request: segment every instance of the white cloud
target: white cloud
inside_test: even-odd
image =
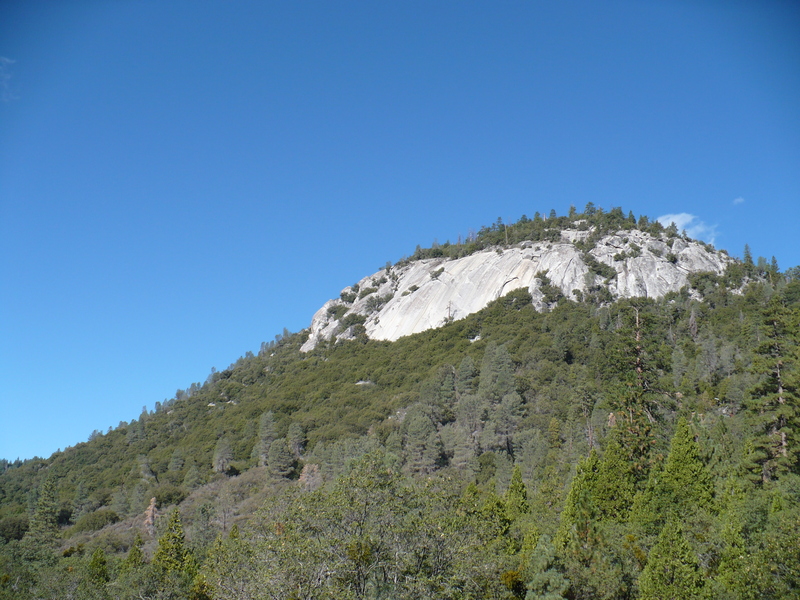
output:
[[[745,199],[742,197],[738,197],[733,200],[733,204],[736,205],[737,205],[741,204],[745,202]]]
[[[15,61],[6,57],[0,56],[0,100],[1,100],[6,102],[16,98],[11,89],[10,82],[12,76],[10,67]]]
[[[707,225],[696,216],[688,213],[678,213],[665,215],[658,217],[657,221],[667,228],[673,222],[679,231],[685,230],[688,236],[692,238],[699,239],[708,243],[714,244],[717,233],[716,225]]]

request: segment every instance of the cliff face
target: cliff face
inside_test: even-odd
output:
[[[347,325],[359,315],[369,338],[392,341],[404,336],[441,326],[484,308],[487,304],[515,289],[525,288],[530,291],[535,307],[540,310],[546,306],[541,279],[535,275],[545,273],[551,285],[559,288],[564,295],[574,299],[590,291],[606,288],[612,298],[643,297],[659,298],[669,292],[679,290],[688,283],[688,275],[695,272],[710,272],[721,274],[733,259],[722,253],[710,251],[702,244],[680,238],[654,237],[638,230],[622,231],[602,238],[585,254],[573,242],[586,240],[591,231],[564,230],[560,242],[525,242],[509,247],[484,250],[459,259],[438,258],[415,261],[380,271],[343,290],[340,299],[328,300],[312,318],[310,337],[301,350],[310,351],[322,340],[353,338],[353,327]]]

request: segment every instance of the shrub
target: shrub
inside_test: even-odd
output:
[[[340,320],[347,311],[347,307],[342,305],[337,305],[335,306],[331,306],[327,311],[329,316],[334,320]]]
[[[604,278],[610,280],[617,276],[616,270],[610,266],[600,262],[586,251],[582,256],[584,262],[591,271]]]
[[[75,533],[86,531],[95,531],[101,529],[107,525],[115,523],[120,520],[118,514],[112,510],[107,508],[102,508],[90,513],[86,514],[79,518],[71,530]]]
[[[392,299],[393,295],[392,293],[382,296],[372,296],[367,299],[366,306],[367,311],[371,313],[376,312],[384,305],[390,300]]]
[[[0,519],[0,538],[7,542],[22,539],[28,528],[28,517],[23,514],[21,515],[12,515]]]
[[[187,495],[185,491],[181,488],[172,484],[163,484],[156,488],[154,495],[158,507],[162,507],[179,504]]]

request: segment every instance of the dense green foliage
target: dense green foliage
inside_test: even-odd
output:
[[[750,257],[722,276],[694,275],[689,288],[660,300],[631,299],[605,305],[556,297],[551,311],[536,313],[526,291],[518,289],[465,319],[390,343],[361,338],[300,353],[305,334],[285,335],[161,404],[137,418],[49,458],[0,464],[0,599],[55,598],[721,598],[788,598],[800,595],[800,315],[800,278]],[[599,228],[661,228],[645,219],[587,206],[584,213],[485,228],[463,247],[542,239],[550,229],[580,220]]]
[[[604,235],[635,229],[659,237],[663,234],[669,238],[686,237],[686,233],[679,233],[674,224],[665,228],[657,221],[651,221],[644,215],[637,220],[631,211],[626,216],[621,208],[613,208],[607,212],[589,202],[580,214],[572,207],[567,216],[557,216],[553,209],[547,217],[536,212],[532,220],[525,215],[513,223],[505,223],[499,218],[492,226],[486,226],[453,244],[448,241],[443,244],[434,243],[430,248],[417,247],[413,255],[401,260],[399,265],[414,260],[442,257],[459,258],[488,248],[513,245],[524,241],[541,242],[561,242],[561,230],[574,229],[591,232],[587,239],[576,244],[584,253],[583,259],[597,275],[607,278],[616,277],[616,271],[610,266],[600,263],[588,253]],[[764,274],[772,268],[761,258],[758,269],[750,260],[751,271]],[[634,257],[638,255],[634,247],[627,256]],[[620,254],[614,259],[621,260],[627,257]]]

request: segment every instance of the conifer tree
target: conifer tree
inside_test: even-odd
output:
[[[120,567],[120,571],[133,571],[142,567],[145,563],[145,557],[142,548],[144,544],[141,534],[137,532],[132,545],[127,554]]]
[[[493,405],[498,403],[504,395],[513,392],[515,384],[513,363],[505,345],[497,346],[494,342],[490,342],[486,348],[480,371],[480,380],[478,388],[478,394]]]
[[[682,518],[711,507],[714,493],[713,480],[709,471],[702,461],[699,447],[695,441],[687,421],[680,418],[672,439],[668,456],[663,466],[652,468],[645,489],[636,496],[631,513],[631,522],[646,534],[655,535],[668,520]]]
[[[193,574],[196,569],[192,555],[185,543],[185,538],[178,509],[176,507],[170,515],[164,534],[159,539],[157,549],[153,556],[152,564],[155,569],[163,574],[176,573],[189,573]]]
[[[80,481],[76,487],[75,495],[74,495],[71,519],[75,521],[82,516],[89,513],[93,508],[92,504],[87,495],[83,481]]]
[[[525,485],[522,479],[521,470],[519,465],[515,465],[513,469],[510,483],[504,498],[507,518],[511,521],[518,519],[522,515],[527,514],[530,508],[527,499],[527,493]]]
[[[490,419],[493,426],[495,438],[494,445],[509,454],[513,454],[513,436],[523,416],[522,399],[516,392],[511,392],[503,396],[500,403],[496,406]]]
[[[198,467],[196,465],[192,464],[187,471],[183,481],[183,486],[189,490],[192,490],[198,486],[202,483],[202,481]]]
[[[35,509],[30,519],[28,529],[21,541],[22,552],[27,561],[47,561],[54,559],[52,551],[58,536],[58,528],[57,523],[58,507],[56,497],[55,481],[52,475],[48,475],[40,487]]]
[[[589,536],[590,521],[592,517],[591,512],[588,506],[592,492],[596,484],[599,465],[599,458],[593,449],[588,456],[578,464],[576,473],[571,483],[560,518],[559,526],[553,541],[554,546],[559,553],[565,552],[570,545],[582,546]]]
[[[418,405],[410,410],[406,417],[405,466],[408,471],[413,474],[427,474],[433,470],[441,456],[441,444],[434,424],[421,407]]]
[[[456,391],[459,397],[468,394],[474,393],[476,390],[475,386],[476,368],[473,360],[470,356],[466,356],[462,360],[459,366],[456,377]]]
[[[608,352],[613,368],[618,371],[620,385],[612,403],[614,410],[613,421],[618,430],[617,439],[633,466],[637,481],[644,480],[653,461],[651,454],[655,442],[654,425],[658,418],[658,408],[656,400],[657,365],[659,350],[658,336],[653,334],[658,330],[658,319],[649,311],[652,301],[637,299],[623,302],[618,317],[619,326]]]
[[[662,530],[655,545],[650,552],[646,566],[639,579],[640,600],[685,600],[700,599],[704,597],[704,581],[697,556],[692,550],[684,537],[680,526],[677,520],[671,520]]]
[[[299,423],[294,422],[289,425],[286,437],[287,443],[290,450],[296,459],[301,458],[304,447],[305,447],[306,439],[305,433],[302,427]]]
[[[635,493],[635,476],[621,446],[613,436],[606,448],[597,470],[597,475],[593,483],[591,494],[597,517],[603,520],[610,520],[618,522],[623,522],[627,520],[628,513],[632,505]]]
[[[713,498],[714,489],[711,475],[702,460],[699,446],[696,442],[686,419],[681,417],[678,422],[675,432],[673,436],[662,476],[662,480],[677,510],[685,511],[693,507],[705,507],[710,505]]]
[[[94,585],[104,585],[110,580],[110,576],[106,557],[102,548],[99,548],[94,551],[88,564],[88,578]]]
[[[295,459],[294,455],[289,448],[286,438],[278,438],[272,442],[268,455],[268,471],[273,477],[280,478],[290,477],[295,472]]]
[[[261,416],[259,421],[258,440],[255,448],[259,466],[267,466],[269,449],[276,436],[275,428],[274,415],[271,411],[265,411]]]
[[[746,403],[756,433],[752,442],[753,452],[749,459],[759,469],[752,474],[754,479],[766,482],[787,471],[797,470],[800,451],[800,384],[796,370],[800,348],[798,333],[800,326],[800,310],[791,310],[785,304],[784,298],[779,294],[774,294],[763,312],[761,329],[762,341],[756,350],[752,369],[761,379],[751,391],[750,398]]]
[[[555,568],[555,551],[549,537],[542,534],[537,544],[529,562],[526,600],[563,600],[570,584],[562,573]]]
[[[472,394],[465,394],[460,397],[455,410],[456,416],[456,421],[470,436],[474,440],[481,432],[485,423],[486,413],[486,404],[478,395]]]
[[[176,472],[181,470],[184,466],[185,460],[183,452],[180,448],[176,448],[173,452],[171,456],[170,461],[168,465],[168,471],[172,472]]]
[[[226,437],[220,437],[217,442],[214,453],[212,463],[214,471],[221,473],[226,473],[228,470],[233,457],[231,446]]]

